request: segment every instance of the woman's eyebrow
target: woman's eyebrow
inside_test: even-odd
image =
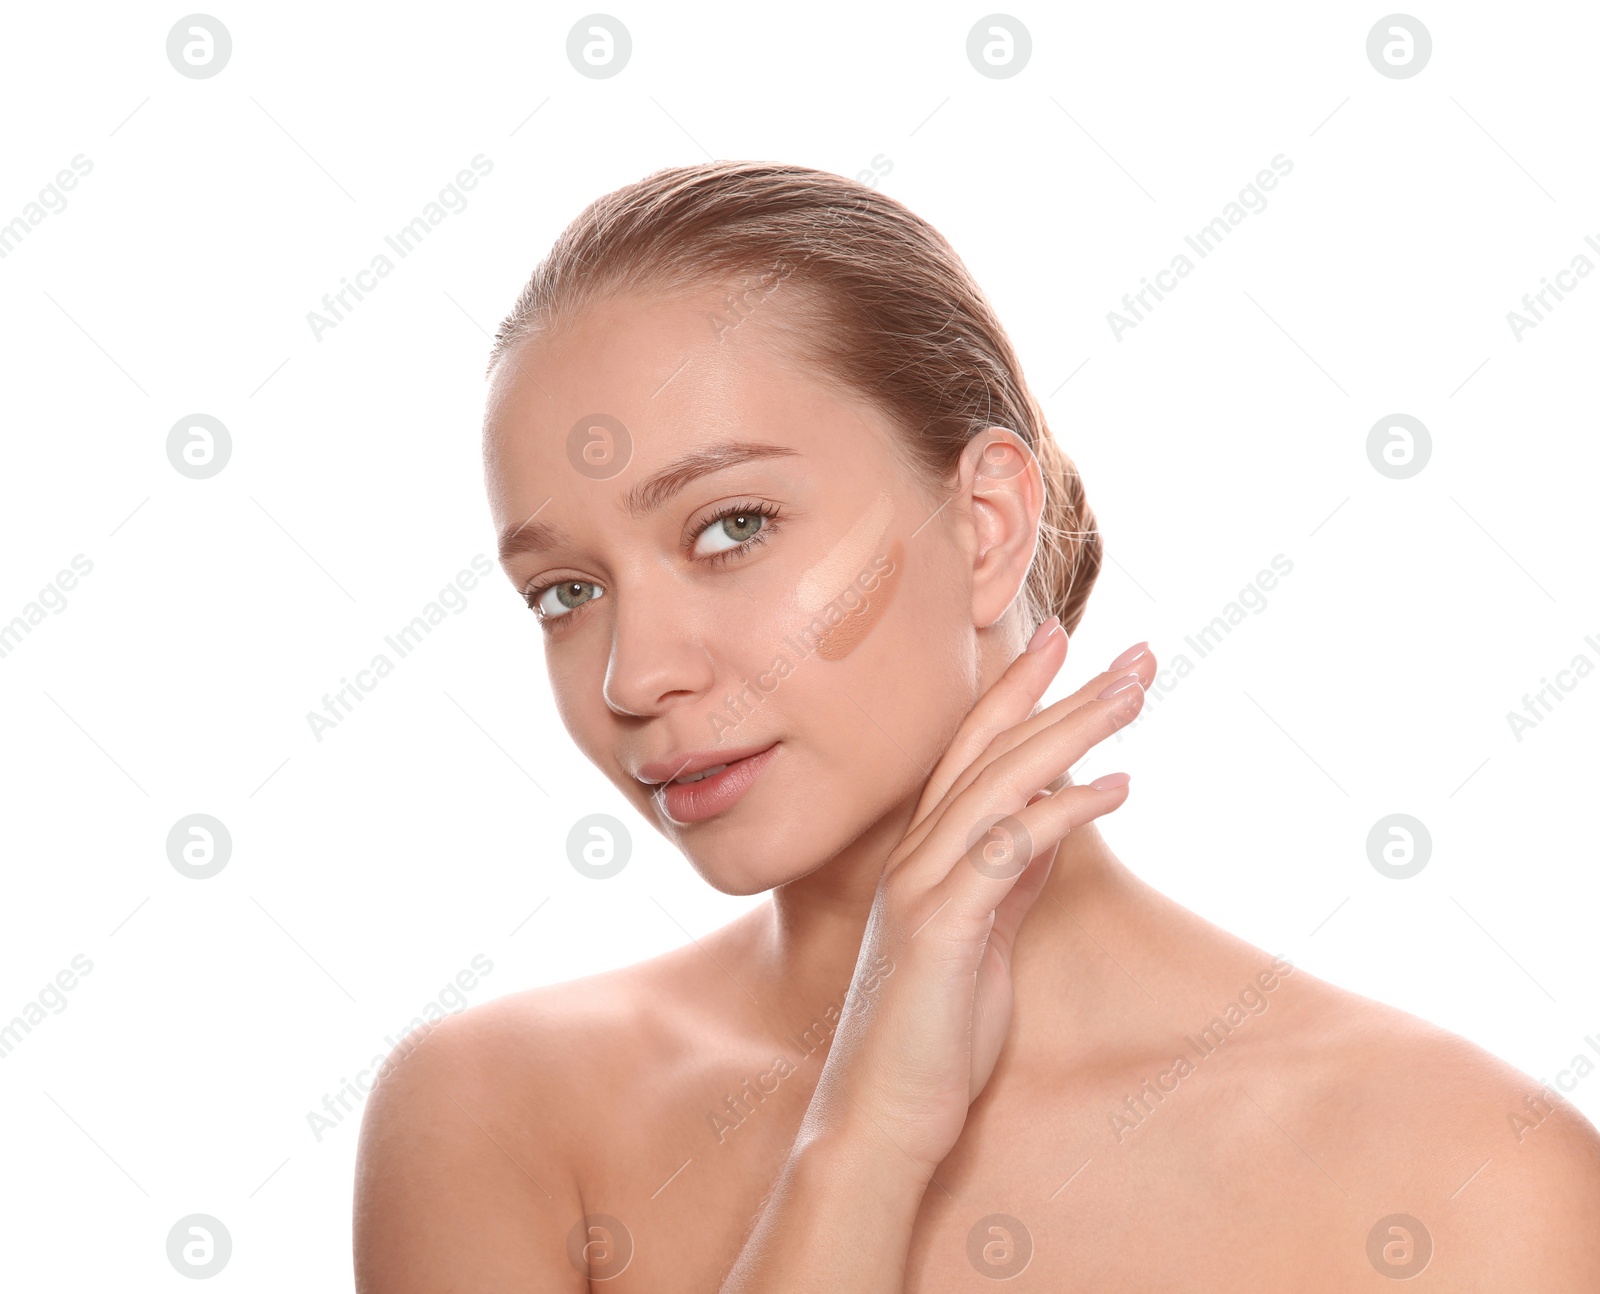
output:
[[[638,519],[659,508],[698,477],[749,461],[770,457],[795,455],[800,452],[787,446],[737,441],[728,441],[694,450],[669,463],[633,488],[623,499],[622,508],[629,516]]]
[[[665,465],[628,492],[620,505],[630,517],[640,518],[659,508],[690,483],[701,476],[746,462],[770,457],[798,455],[800,451],[785,446],[739,441],[728,441],[694,450]],[[522,553],[556,547],[567,541],[566,533],[558,527],[534,520],[537,511],[517,527],[508,529],[498,540],[498,554],[502,563]]]

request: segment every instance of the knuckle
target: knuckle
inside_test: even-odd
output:
[[[884,915],[896,922],[903,920],[908,910],[922,890],[916,882],[909,862],[904,862],[884,876],[880,884],[879,900],[884,910]]]
[[[1119,728],[1129,721],[1142,708],[1145,698],[1145,692],[1142,686],[1130,686],[1107,699],[1106,707],[1103,713],[1103,722],[1109,725],[1112,730]]]
[[[1016,727],[1005,727],[991,734],[984,745],[983,755],[992,758],[1005,753],[1014,743]]]
[[[979,797],[986,798],[1009,789],[1009,780],[1004,765],[998,762],[990,762],[977,772],[971,785]]]

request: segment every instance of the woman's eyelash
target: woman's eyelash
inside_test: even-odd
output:
[[[733,517],[756,515],[766,518],[766,524],[747,539],[729,548],[707,555],[700,560],[719,566],[731,558],[750,551],[769,538],[781,513],[778,505],[763,501],[750,500],[723,507],[706,519],[689,534],[689,547],[703,534],[713,526]],[[542,596],[552,588],[565,583],[580,583],[587,584],[592,582],[559,580],[525,589],[523,595],[526,605],[537,614],[537,605]],[[541,622],[550,627],[572,618],[578,608],[558,617],[541,617]]]
[[[730,558],[746,553],[767,540],[776,528],[775,523],[782,512],[777,505],[762,501],[751,500],[722,508],[694,529],[690,536],[691,546],[702,535],[713,526],[730,518],[754,515],[759,515],[767,519],[760,529],[748,538],[732,547],[708,555],[702,559],[716,565],[720,565]]]

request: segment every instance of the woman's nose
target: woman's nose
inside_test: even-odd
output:
[[[620,590],[613,607],[611,649],[604,686],[605,701],[614,711],[635,716],[652,716],[711,692],[716,681],[716,668],[704,640],[706,626],[698,622],[681,590],[659,587]]]

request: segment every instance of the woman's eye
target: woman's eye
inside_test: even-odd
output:
[[[695,555],[705,556],[735,548],[753,538],[767,522],[767,516],[753,510],[748,512],[741,512],[720,518],[706,527],[697,538],[694,548]]]
[[[708,523],[695,539],[693,555],[704,558],[735,550],[749,544],[769,528],[770,515],[757,508],[751,507],[720,517]],[[528,593],[527,602],[543,623],[563,618],[586,603],[602,597],[604,590],[591,581],[567,580]]]
[[[603,591],[594,583],[583,581],[568,581],[550,586],[537,594],[533,601],[534,608],[543,620],[552,620],[566,615],[580,606],[601,596]]]

